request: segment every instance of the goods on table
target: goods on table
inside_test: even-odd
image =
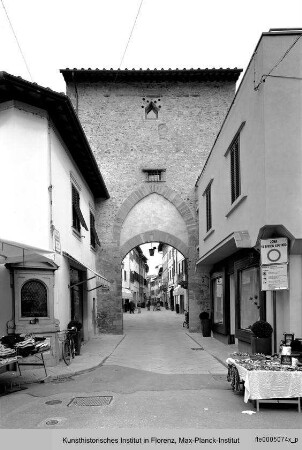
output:
[[[252,355],[245,353],[235,352],[229,356],[238,364],[248,370],[255,370],[278,371],[302,371],[302,365],[296,365],[296,366],[281,364],[281,359],[279,355],[270,356],[266,356],[262,354],[258,354]]]
[[[36,337],[32,334],[28,335],[22,334],[13,334],[11,335],[3,336],[0,340],[0,360],[8,357],[19,356],[27,356],[43,351],[50,349],[49,343],[45,342],[46,337]]]

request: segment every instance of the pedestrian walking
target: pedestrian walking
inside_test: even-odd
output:
[[[134,314],[135,308],[135,303],[131,300],[129,303],[129,312],[130,314]]]

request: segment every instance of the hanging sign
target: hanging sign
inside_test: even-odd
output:
[[[263,265],[280,264],[288,262],[288,242],[287,238],[275,238],[271,239],[261,240],[261,264]]]
[[[54,229],[53,235],[54,237],[54,244],[55,250],[57,253],[61,253],[61,249],[60,234],[58,230]]]
[[[280,290],[284,290],[288,289],[288,266],[285,262],[285,264],[274,264],[263,266],[261,268],[261,275],[262,285],[261,290],[263,291]]]

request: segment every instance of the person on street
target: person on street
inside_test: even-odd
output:
[[[135,305],[133,301],[131,300],[129,303],[129,311],[131,315],[131,313],[134,314],[135,309]]]

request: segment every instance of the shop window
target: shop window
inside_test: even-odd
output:
[[[74,185],[72,183],[72,227],[80,234],[81,224],[83,228],[85,228],[88,232],[88,228],[87,226],[80,208],[80,196],[78,191]]]
[[[47,288],[44,283],[39,280],[33,279],[25,282],[21,289],[21,317],[48,317],[47,304]]]
[[[260,301],[260,292],[259,271],[259,267],[252,267],[239,271],[239,308],[240,312],[239,323],[239,328],[243,330],[248,330],[252,324],[256,321],[260,319],[260,310],[261,306]]]
[[[213,300],[213,320],[214,324],[223,324],[224,322],[224,305],[223,284],[223,280],[222,276],[218,276],[212,280]]]

